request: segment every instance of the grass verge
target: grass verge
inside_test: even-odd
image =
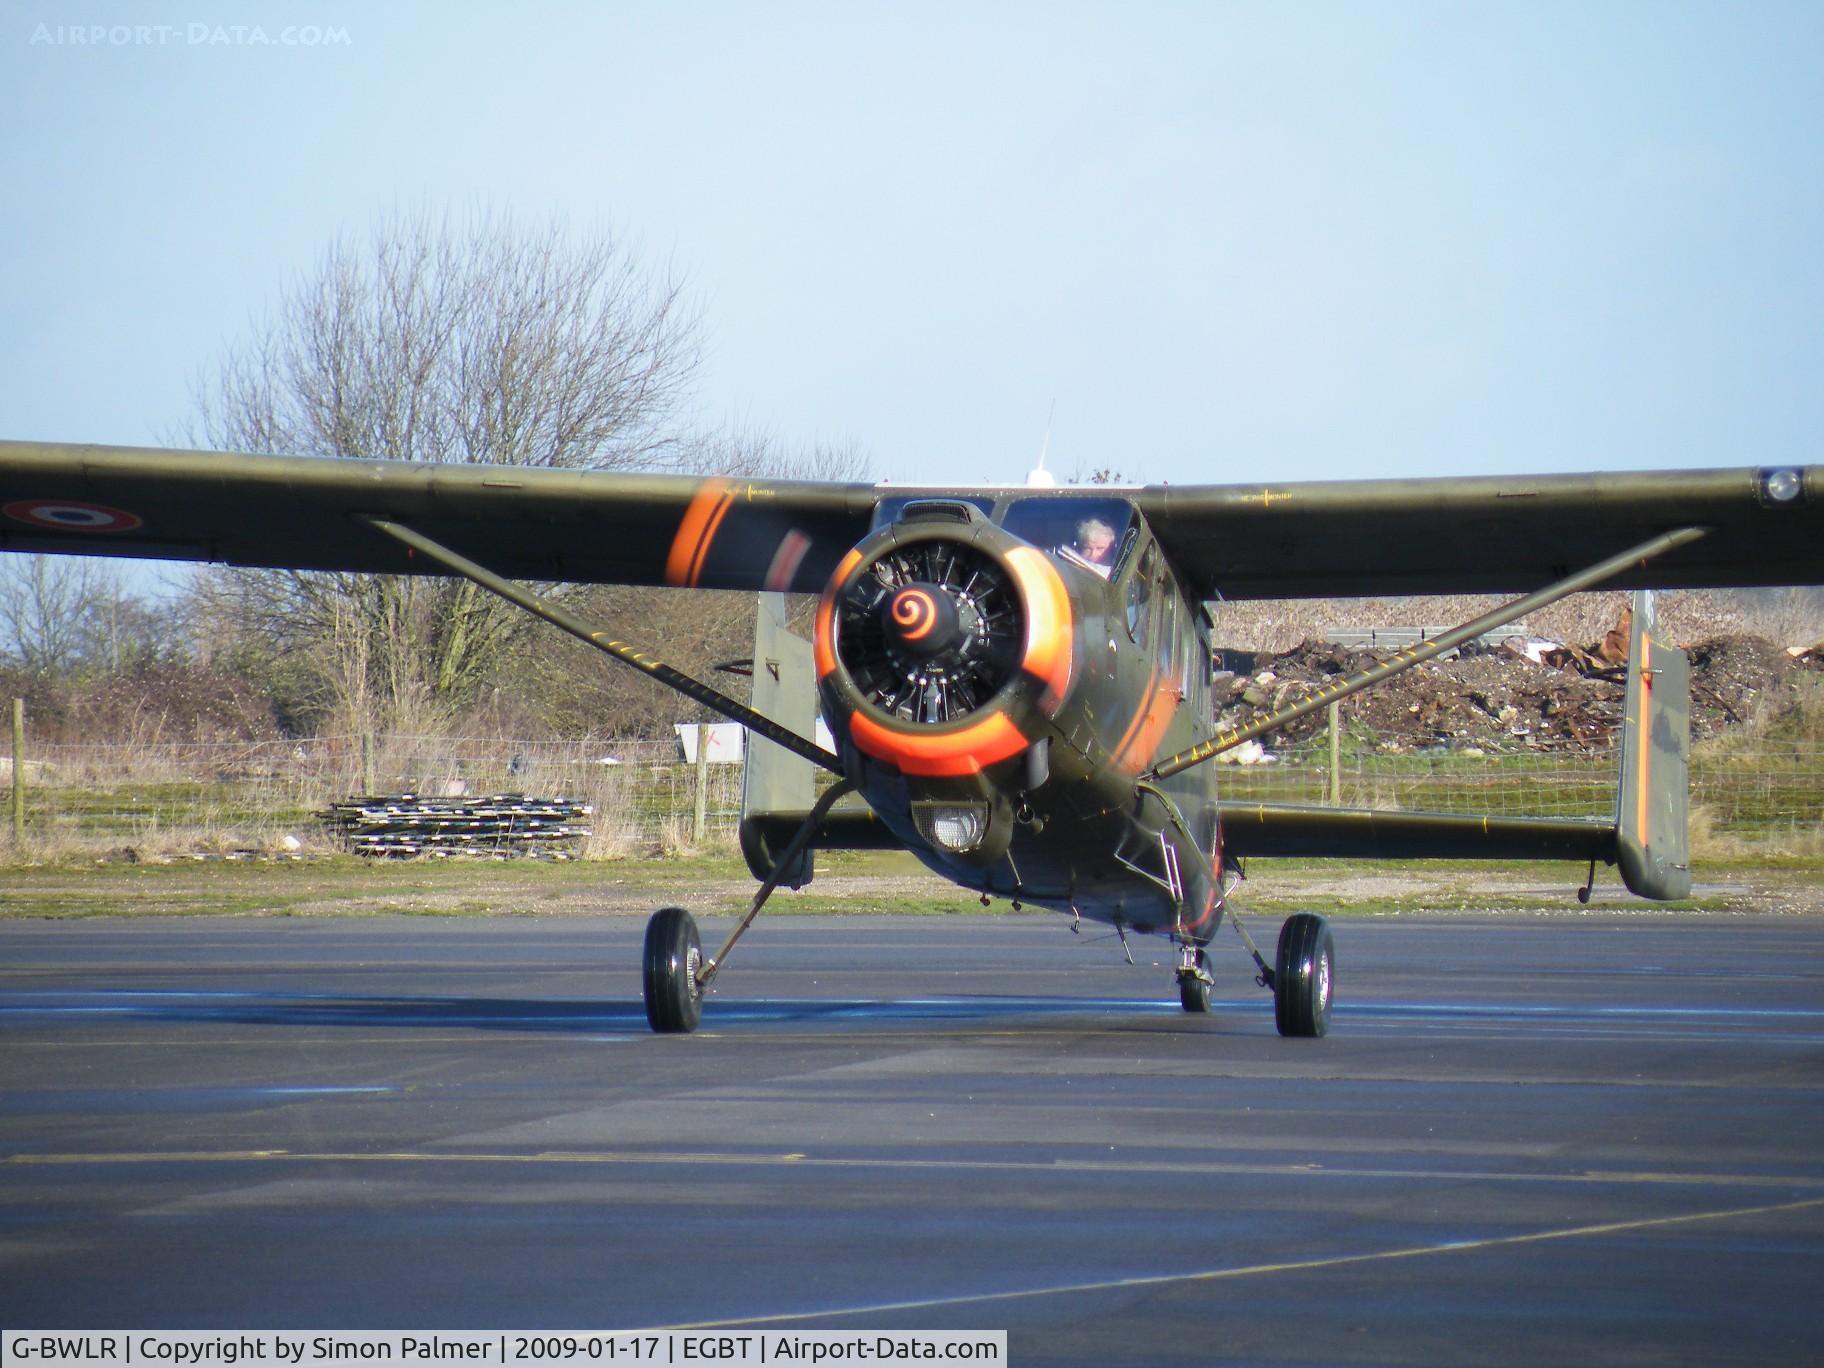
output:
[[[117,916],[352,917],[403,915],[444,917],[646,915],[663,904],[680,903],[703,915],[738,915],[756,887],[740,860],[723,855],[612,862],[367,862],[346,855],[306,861],[28,866],[0,869],[0,917],[13,919]],[[1243,914],[1276,916],[1307,909],[1343,916],[1438,912],[1578,912],[1575,891],[1585,871],[1575,866],[1438,861],[1380,862],[1257,860],[1232,901]],[[826,853],[819,858],[817,879],[803,891],[781,890],[766,915],[894,914],[943,915],[982,912],[978,898],[925,871],[909,855],[877,852]],[[1773,863],[1707,864],[1698,870],[1699,894],[1682,904],[1650,904],[1625,896],[1611,871],[1601,872],[1593,911],[1652,910],[1824,912],[1824,861],[1792,858]],[[1006,913],[1011,905],[998,899],[990,910]]]

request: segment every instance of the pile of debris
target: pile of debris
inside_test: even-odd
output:
[[[591,806],[560,798],[531,798],[515,794],[465,798],[427,798],[409,794],[350,798],[316,814],[347,848],[358,854],[377,857],[466,856],[502,859],[522,856],[561,859],[576,858],[583,839],[590,835]]]
[[[1516,634],[1482,649],[1423,664],[1338,705],[1345,730],[1386,750],[1464,749],[1599,752],[1610,748],[1623,719],[1628,633],[1625,621],[1600,642],[1582,648]],[[1803,679],[1824,673],[1824,646],[1790,651],[1751,636],[1721,636],[1687,648],[1691,663],[1691,728],[1697,741],[1779,711],[1793,702]],[[1214,706],[1219,727],[1240,726],[1373,664],[1387,655],[1333,642],[1308,641],[1290,651],[1274,654],[1224,653],[1219,662],[1231,667],[1217,675]],[[1321,710],[1263,738],[1269,750],[1313,738],[1328,725]]]

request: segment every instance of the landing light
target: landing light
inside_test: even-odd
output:
[[[1802,491],[1802,480],[1799,471],[1787,468],[1766,472],[1762,477],[1762,491],[1767,500],[1774,503],[1789,503],[1798,497]]]
[[[986,836],[988,824],[988,805],[984,803],[914,804],[913,816],[921,835],[933,844],[952,853],[966,853],[978,847]]]

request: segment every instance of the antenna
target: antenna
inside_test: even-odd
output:
[[[1052,488],[1057,483],[1054,475],[1046,467],[1052,422],[1055,412],[1055,398],[1051,401],[1037,466],[1027,474],[1026,486],[1032,488]]]

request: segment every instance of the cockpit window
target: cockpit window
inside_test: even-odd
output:
[[[984,518],[991,516],[994,500],[990,497],[956,494],[895,496],[881,499],[876,507],[870,531],[900,520],[908,504],[919,502],[963,503],[972,505],[980,510]]]
[[[1135,513],[1126,500],[1049,497],[1028,497],[1010,503],[1001,524],[1009,532],[1038,547],[1107,578],[1114,572],[1129,541],[1127,534]]]

